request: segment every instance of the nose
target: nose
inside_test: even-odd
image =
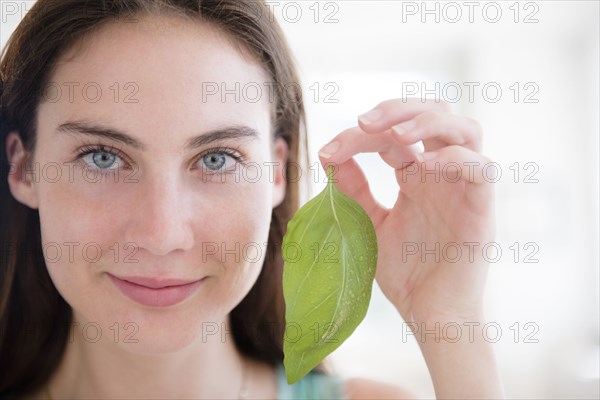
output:
[[[165,255],[177,250],[188,250],[193,247],[192,213],[191,204],[187,204],[187,199],[181,184],[175,177],[165,174],[159,177],[155,176],[151,178],[141,179],[133,185],[139,185],[136,190],[135,203],[132,207],[128,220],[126,237],[129,242],[155,255]]]

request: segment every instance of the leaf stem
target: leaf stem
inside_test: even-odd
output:
[[[333,183],[333,178],[334,168],[332,164],[328,165],[327,170],[328,184],[331,183]]]

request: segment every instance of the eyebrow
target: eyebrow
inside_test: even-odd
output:
[[[146,146],[137,139],[125,133],[110,127],[106,127],[99,124],[83,120],[76,121],[68,121],[57,126],[57,132],[76,134],[81,134],[89,136],[101,137],[125,144],[139,150],[146,151]],[[242,125],[232,125],[226,127],[213,130],[200,135],[195,136],[187,140],[184,146],[186,150],[194,149],[218,141],[228,139],[259,139],[260,135],[256,130],[250,127]]]

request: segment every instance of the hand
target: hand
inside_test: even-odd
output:
[[[484,287],[489,266],[482,256],[482,247],[495,239],[494,195],[492,184],[484,179],[483,169],[490,160],[481,154],[482,131],[477,122],[451,113],[446,103],[433,101],[424,103],[417,99],[396,99],[381,103],[368,115],[359,118],[359,126],[340,133],[329,144],[338,142],[339,146],[324,146],[319,155],[325,171],[328,164],[334,164],[336,184],[340,191],[356,200],[365,210],[373,222],[378,240],[378,257],[376,280],[385,295],[396,307],[406,322],[456,322],[481,317]],[[374,199],[362,170],[352,157],[362,152],[378,152],[383,160],[395,170],[395,175],[400,188],[396,202],[392,209],[385,208]],[[423,141],[425,153],[417,153],[414,144]],[[421,175],[423,168],[431,173]],[[434,255],[426,252],[436,248]],[[404,132],[400,137],[395,131]]]

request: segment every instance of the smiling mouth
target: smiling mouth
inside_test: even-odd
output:
[[[107,272],[108,277],[119,291],[128,298],[139,304],[150,307],[167,307],[175,305],[182,302],[193,294],[201,285],[205,281],[206,277],[198,280],[164,279],[141,277],[126,277],[120,278]]]

